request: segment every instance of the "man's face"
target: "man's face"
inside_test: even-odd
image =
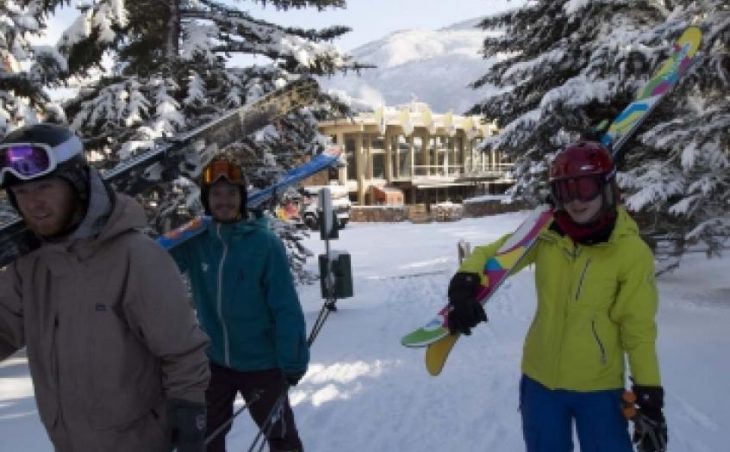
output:
[[[241,195],[239,186],[230,183],[224,179],[221,179],[212,185],[208,194],[208,203],[213,220],[223,223],[228,223],[236,221],[240,217]]]
[[[16,200],[21,214],[27,226],[34,232],[43,237],[53,237],[65,231],[81,214],[81,208],[70,185],[61,179],[56,177],[26,182],[10,188]]]

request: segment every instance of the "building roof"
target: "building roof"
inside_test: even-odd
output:
[[[396,106],[382,106],[371,112],[360,113],[350,118],[341,118],[319,122],[319,129],[336,128],[348,125],[357,127],[361,130],[368,128],[376,128],[382,136],[388,126],[396,126],[402,128],[405,135],[410,135],[416,127],[428,129],[432,135],[443,135],[454,136],[458,130],[463,130],[467,138],[486,137],[496,133],[497,129],[494,123],[483,122],[481,117],[456,115],[451,112],[441,114],[432,112],[426,103],[414,102],[406,105]]]

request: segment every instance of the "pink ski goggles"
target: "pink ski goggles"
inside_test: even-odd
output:
[[[561,179],[551,182],[551,188],[553,199],[562,204],[566,204],[574,200],[578,200],[582,202],[587,202],[591,201],[601,193],[604,185],[604,176],[600,175],[591,175],[573,178]]]

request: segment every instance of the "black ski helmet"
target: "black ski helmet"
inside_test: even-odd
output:
[[[240,212],[243,218],[246,218],[247,202],[247,181],[245,175],[241,166],[233,156],[227,153],[221,153],[212,158],[210,162],[202,168],[200,179],[200,199],[206,215],[211,215],[208,198],[209,192],[212,185],[222,178],[228,182],[239,187],[241,198]]]
[[[88,203],[89,193],[89,168],[84,155],[83,141],[71,130],[62,126],[46,123],[39,123],[17,129],[6,135],[0,142],[0,163],[4,172],[0,188],[5,189],[22,183],[28,180],[35,180],[55,176],[67,181],[83,204],[85,209]],[[20,146],[27,145],[30,149],[34,145],[39,145],[53,154],[52,163],[49,163],[49,171],[42,172],[35,176],[31,174],[26,175],[22,178],[16,177],[11,170],[6,170],[8,149],[12,149],[14,144]],[[11,191],[7,190],[8,198],[17,211],[17,205]]]

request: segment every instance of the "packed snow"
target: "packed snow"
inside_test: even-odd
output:
[[[487,307],[490,323],[480,325],[471,337],[460,339],[440,377],[430,377],[424,369],[422,349],[406,349],[399,344],[400,337],[431,317],[444,302],[448,279],[458,264],[456,244],[461,238],[475,245],[488,242],[515,228],[527,214],[523,212],[448,223],[350,224],[332,244],[333,249],[349,251],[352,259],[355,296],[338,302],[339,310],[331,314],[312,347],[310,371],[290,393],[300,432],[307,450],[319,452],[478,450],[509,452],[523,450],[518,402],[519,366],[523,341],[536,302],[530,267],[509,280]],[[725,452],[730,434],[730,340],[730,283],[727,278],[728,258],[708,260],[701,254],[690,254],[677,272],[660,277],[659,352],[665,390],[671,451]],[[37,417],[26,359],[21,352],[0,365],[0,451],[44,452],[53,450]],[[229,450],[247,450],[256,432],[246,412],[236,419],[228,438]],[[300,297],[310,326],[315,320],[322,304],[318,284],[301,288]],[[315,234],[305,244],[316,253],[324,252],[324,245]],[[309,268],[316,270],[314,259]]]

